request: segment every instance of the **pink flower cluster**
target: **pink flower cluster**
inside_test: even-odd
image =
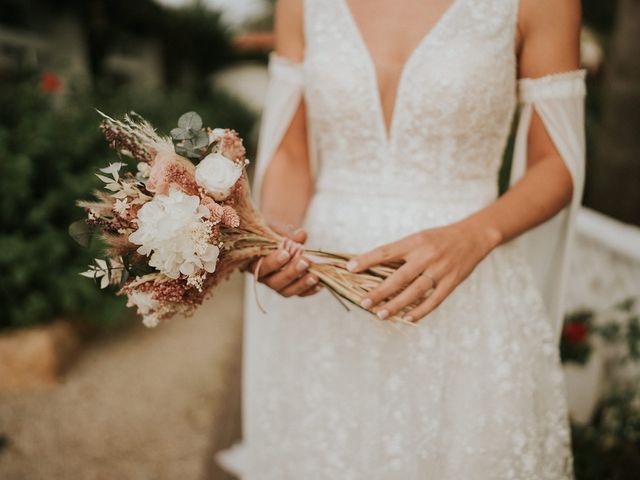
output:
[[[224,156],[235,161],[244,161],[246,156],[246,150],[241,139],[236,131],[232,129],[225,129],[220,141],[219,150]]]

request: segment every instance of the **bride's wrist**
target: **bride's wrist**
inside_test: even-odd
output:
[[[466,236],[479,242],[482,247],[484,254],[488,254],[503,242],[503,236],[501,231],[493,225],[474,217],[470,217],[460,222]]]

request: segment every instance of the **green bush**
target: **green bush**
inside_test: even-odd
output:
[[[92,92],[74,88],[63,97],[42,92],[34,77],[6,85],[0,85],[0,219],[0,328],[19,327],[49,321],[59,316],[78,317],[104,327],[120,324],[125,318],[122,298],[99,291],[92,282],[78,275],[97,252],[98,244],[87,250],[75,244],[67,234],[68,225],[84,215],[75,205],[76,199],[87,198],[99,182],[94,175],[96,168],[115,160],[115,153],[108,150],[98,128],[99,118],[93,106],[113,115],[121,115],[132,109],[143,115],[161,130],[168,132],[182,112],[197,110],[208,125],[234,128],[246,137],[253,125],[252,115],[235,100],[219,92],[208,93],[197,97],[186,92],[137,91],[133,90],[110,91],[98,88]]]

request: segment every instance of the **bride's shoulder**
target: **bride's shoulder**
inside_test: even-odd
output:
[[[520,0],[520,8],[518,18],[518,48],[520,60],[520,76],[534,77],[578,68],[579,60],[579,46],[581,19],[581,0]]]
[[[303,0],[277,0],[275,8],[274,20],[275,42],[275,50],[278,54],[295,62],[303,61],[304,51],[303,3]]]

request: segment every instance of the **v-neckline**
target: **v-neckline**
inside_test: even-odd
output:
[[[411,65],[418,52],[422,50],[442,27],[447,21],[454,11],[456,7],[463,0],[452,0],[437,20],[410,52],[400,69],[399,77],[396,88],[388,127],[385,117],[376,63],[364,38],[363,34],[347,0],[338,0],[342,7],[356,39],[366,58],[370,72],[372,89],[374,90],[374,100],[377,106],[379,123],[383,137],[388,145],[392,144],[394,133],[394,126],[396,122],[396,111],[402,92],[403,83]]]

